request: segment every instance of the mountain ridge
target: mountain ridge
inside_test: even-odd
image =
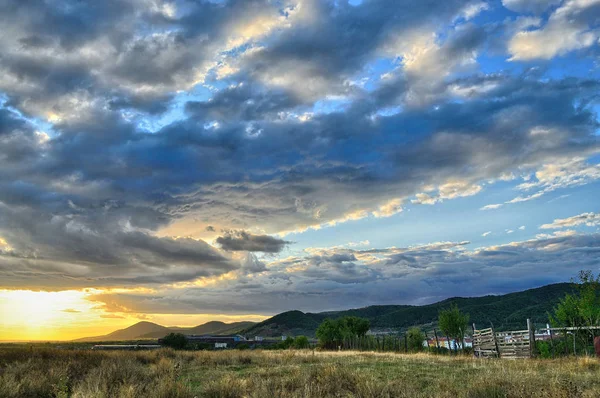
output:
[[[192,327],[167,327],[154,323],[146,321],[142,321],[128,327],[114,331],[108,334],[101,336],[86,337],[74,340],[76,342],[118,341],[135,340],[156,339],[161,338],[170,333],[181,333],[189,335],[214,334],[221,335],[237,333],[244,329],[252,326],[255,322],[244,321],[238,322],[226,323],[219,321],[210,321],[206,323]]]
[[[242,332],[248,335],[260,335],[268,337],[279,335],[300,335],[315,336],[316,326],[326,318],[338,318],[344,316],[357,316],[369,319],[372,330],[387,330],[404,331],[410,327],[417,326],[433,328],[436,324],[439,311],[455,304],[463,311],[470,315],[470,322],[488,328],[492,323],[497,330],[519,330],[525,328],[527,318],[538,324],[548,323],[548,314],[565,294],[573,292],[574,288],[571,283],[557,283],[513,293],[475,297],[451,297],[435,303],[420,306],[408,305],[378,305],[346,310],[315,313],[305,313],[297,310],[285,312],[263,321]]]
[[[242,334],[248,337],[260,336],[270,337],[306,335],[313,338],[318,326],[325,318],[337,318],[345,316],[357,316],[369,319],[373,331],[393,330],[401,332],[413,326],[419,326],[431,329],[436,326],[439,311],[455,304],[463,311],[470,315],[470,322],[483,327],[494,325],[496,330],[519,330],[525,328],[526,319],[530,318],[535,323],[542,325],[548,322],[548,314],[565,294],[575,291],[572,283],[557,283],[513,293],[475,297],[452,297],[430,304],[418,306],[414,305],[375,305],[354,309],[314,313],[295,310],[280,313],[259,323],[249,322],[240,322],[226,323],[218,321],[212,321],[191,328],[173,327],[165,327],[151,322],[143,321],[126,328],[118,330],[103,336],[89,337],[76,340],[81,342],[130,340],[141,339],[158,339],[172,332],[190,335],[213,334],[217,335],[234,334]]]

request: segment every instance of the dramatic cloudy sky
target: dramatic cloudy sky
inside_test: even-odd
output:
[[[600,0],[104,0],[0,0],[0,325],[0,339],[74,337],[147,319],[165,324],[192,325],[210,319],[257,319],[286,310],[320,311],[387,303],[427,303],[458,295],[499,294],[571,279],[578,270],[600,268],[600,148],[598,114],[600,107]]]

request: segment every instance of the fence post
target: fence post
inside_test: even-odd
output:
[[[438,352],[439,354],[440,347],[438,338],[436,329],[434,327],[434,334],[436,342],[437,350],[438,348]]]
[[[476,350],[475,337],[476,331],[476,327],[474,322],[472,325],[473,334],[472,332],[472,343],[473,355],[474,357],[478,357],[478,354]]]
[[[556,357],[555,356],[555,347],[553,339],[552,329],[550,328],[548,328],[549,333],[551,342],[552,352],[552,358]]]
[[[405,333],[404,337],[404,341],[405,353],[408,353],[407,335]]]
[[[492,323],[491,324],[491,331],[497,354],[497,358],[501,358],[501,353],[499,347],[495,330]]]
[[[530,319],[528,317],[527,321],[527,325],[529,336],[530,356],[530,358],[534,358],[535,354],[535,332],[534,327]]]

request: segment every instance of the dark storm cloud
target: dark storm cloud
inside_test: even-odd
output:
[[[295,100],[290,94],[280,90],[268,90],[255,84],[240,84],[240,85],[229,87],[218,92],[210,100],[203,102],[188,102],[185,109],[193,116],[206,120],[216,119],[217,120],[225,120],[229,119],[240,120],[256,120],[275,115],[280,111],[287,110],[301,103]]]
[[[256,235],[243,231],[233,231],[223,236],[219,236],[216,241],[221,247],[223,249],[227,251],[243,251],[254,252],[277,253],[282,251],[286,246],[292,242],[266,235]]]

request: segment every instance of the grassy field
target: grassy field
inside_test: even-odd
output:
[[[178,352],[169,350],[126,352],[99,352],[84,350],[67,350],[40,348],[29,349],[0,347],[0,397],[230,397],[473,397],[600,397],[600,361],[590,358],[551,360],[478,360],[462,357],[345,352],[337,353],[302,351],[222,351]]]

